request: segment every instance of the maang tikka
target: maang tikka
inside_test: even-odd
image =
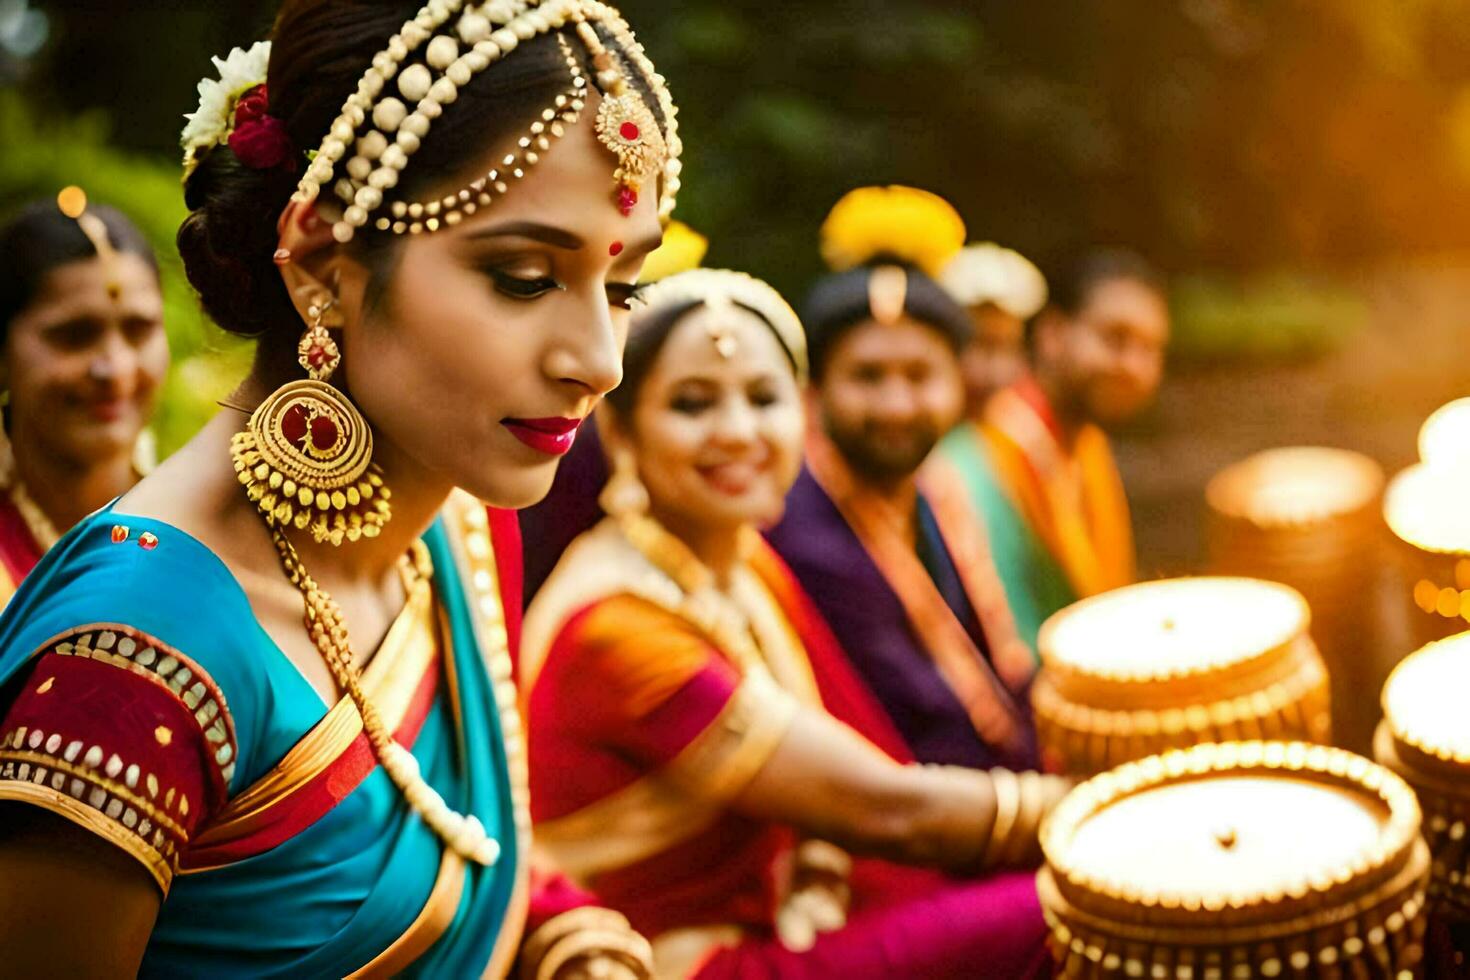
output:
[[[343,323],[334,299],[326,293],[312,300],[307,311],[311,321],[298,344],[298,361],[309,377],[283,384],[255,409],[245,430],[232,437],[231,449],[235,470],[250,497],[272,528],[281,532],[290,527],[309,531],[315,541],[334,544],[375,537],[391,517],[390,494],[372,457],[372,434],[365,418],[343,394],[326,382],[341,362],[340,350],[328,330]]]

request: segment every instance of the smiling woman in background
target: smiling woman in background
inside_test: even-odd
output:
[[[696,269],[650,286],[630,328],[623,385],[611,394],[598,424],[613,467],[601,504],[610,516],[571,545],[528,612],[521,668],[528,704],[532,803],[538,846],[653,939],[657,977],[720,980],[748,978],[1024,976],[1041,961],[1044,929],[1030,872],[954,881],[907,866],[935,866],[967,876],[1035,864],[1037,824],[1065,787],[1059,779],[1026,773],[915,765],[897,730],[849,665],[812,603],[758,531],[779,518],[801,462],[805,423],[800,388],[806,372],[806,341],[796,315],[770,286],[737,272]]]
[[[0,329],[3,333],[0,380],[5,395],[4,428],[9,444],[0,448],[0,603],[7,601],[21,580],[66,529],[132,487],[140,479],[135,452],[169,365],[169,349],[162,322],[163,303],[155,257],[139,230],[112,207],[86,206],[84,193],[69,187],[58,200],[30,204],[0,230]]]

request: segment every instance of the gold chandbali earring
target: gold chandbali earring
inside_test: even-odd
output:
[[[646,515],[650,508],[650,499],[646,488],[639,477],[634,456],[630,449],[620,448],[612,452],[611,473],[608,481],[597,498],[604,512],[615,519],[621,521]]]
[[[304,597],[306,628],[341,689],[351,698],[376,758],[409,804],[439,838],[463,858],[485,866],[496,864],[501,848],[476,816],[456,813],[422,776],[416,757],[394,739],[377,708],[365,694],[338,603],[309,575],[287,534],[287,528],[309,529],[316,541],[335,544],[376,536],[390,517],[389,492],[371,458],[371,431],[356,407],[325,381],[340,363],[340,352],[327,327],[342,324],[330,298],[313,302],[307,311],[312,321],[298,348],[298,359],[310,377],[283,385],[255,410],[246,429],[232,439],[232,452],[238,477],[266,521],[284,571]],[[415,541],[412,552],[399,564],[406,592],[425,587],[433,571],[425,545]]]
[[[310,377],[282,385],[254,410],[246,430],[235,435],[230,446],[238,478],[271,527],[308,529],[315,541],[334,544],[376,536],[391,516],[390,491],[383,483],[380,469],[372,461],[372,433],[364,417],[346,397],[326,382],[342,359],[328,328],[342,325],[333,300],[328,297],[314,301],[307,311],[312,321],[298,345],[298,360]]]

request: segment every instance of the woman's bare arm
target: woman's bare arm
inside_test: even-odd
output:
[[[23,803],[0,802],[0,977],[62,976],[80,978],[134,977],[137,973],[161,903],[160,891],[148,871],[133,858],[94,835],[49,812]]]
[[[988,773],[954,767],[902,765],[892,760],[853,730],[819,711],[803,710],[797,714],[780,745],[734,803],[745,814],[784,823],[853,851],[908,863],[972,871],[990,863],[1032,863],[1036,859],[1035,834],[1041,816],[1058,802],[1070,784],[1058,777],[1028,775],[1021,786],[1028,799],[1016,806],[1014,781],[997,794],[997,784]],[[1004,839],[990,844],[998,822]]]

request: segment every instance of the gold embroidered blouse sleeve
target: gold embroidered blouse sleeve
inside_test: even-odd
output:
[[[237,741],[226,701],[211,677],[187,655],[128,625],[108,623],[74,628],[48,641],[35,655],[15,698],[0,717],[0,798],[40,806],[116,845],[144,865],[165,893],[192,836],[225,801],[236,761]]]

